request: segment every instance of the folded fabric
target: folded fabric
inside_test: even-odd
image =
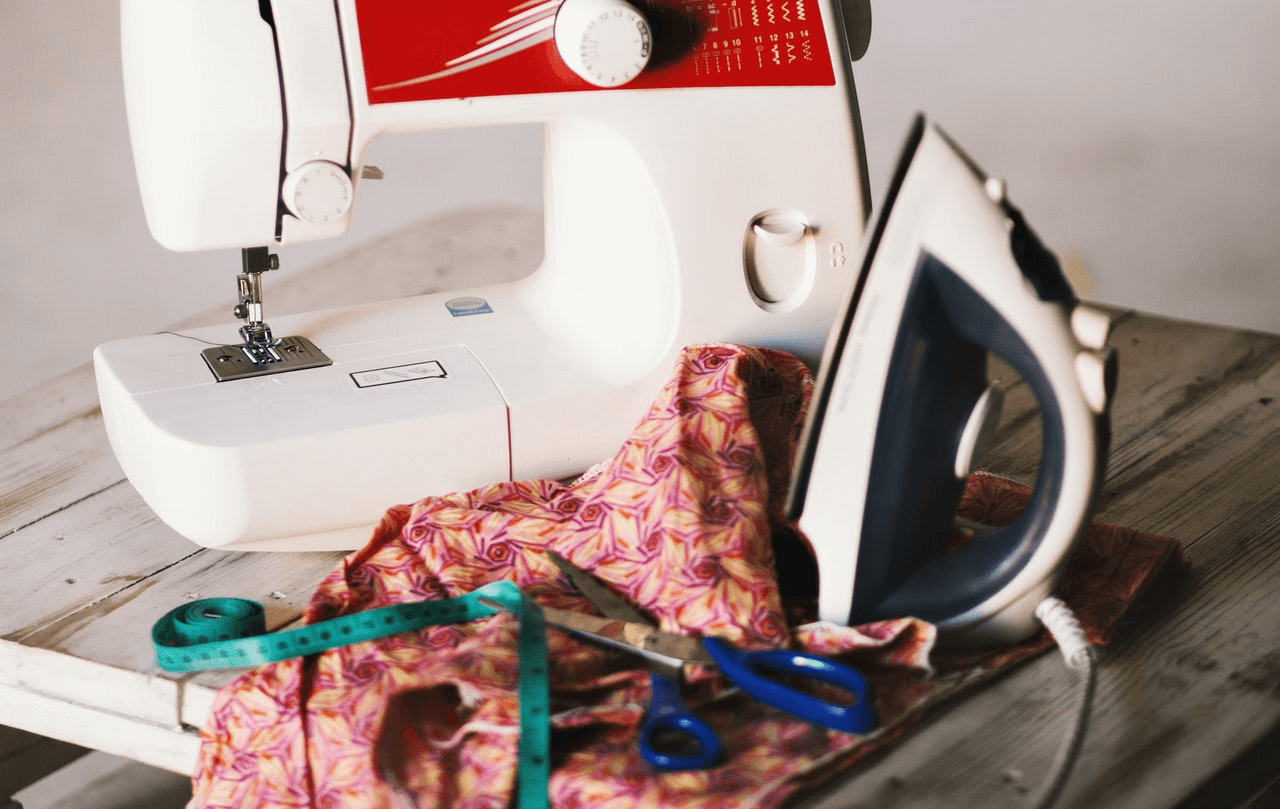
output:
[[[458,596],[496,580],[510,580],[542,605],[589,612],[593,608],[563,580],[542,550],[553,549],[603,580],[670,632],[718,636],[745,648],[793,647],[838,657],[863,671],[873,683],[881,727],[871,734],[851,735],[816,726],[748,699],[711,669],[688,669],[685,702],[718,730],[728,754],[722,767],[675,773],[656,772],[639,756],[637,741],[650,683],[640,662],[549,630],[552,743],[552,806],[770,807],[847,769],[908,731],[930,708],[992,672],[1045,650],[1052,642],[1042,635],[1013,647],[962,654],[937,651],[933,626],[907,617],[853,628],[814,622],[816,571],[806,543],[783,522],[782,510],[795,444],[812,389],[809,371],[791,355],[730,345],[703,345],[687,348],[651,410],[617,454],[572,483],[538,480],[503,483],[390,508],[364,548],[350,555],[321,583],[304,614],[307,623],[389,604]],[[221,690],[204,731],[191,807],[507,807],[515,784],[518,734],[516,620],[500,616],[383,638],[249,670]],[[1076,610],[1095,642],[1105,641],[1118,619],[1166,562],[1181,560],[1175,542],[1115,527],[1095,525],[1081,544],[1059,593]],[[980,473],[970,479],[962,508],[964,516],[993,524],[1007,522],[1027,502],[1025,487]]]

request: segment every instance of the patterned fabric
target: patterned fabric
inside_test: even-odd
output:
[[[815,622],[816,570],[806,545],[781,519],[793,451],[813,384],[806,368],[790,355],[727,345],[688,348],[650,412],[617,454],[571,484],[542,480],[503,483],[389,509],[365,548],[350,555],[321,583],[305,614],[306,623],[393,603],[458,596],[497,579],[511,580],[543,605],[591,612],[540,550],[553,549],[601,578],[670,631],[717,635],[748,649],[792,646],[842,658],[871,679],[883,727],[868,735],[850,735],[816,726],[754,702],[729,687],[713,668],[688,670],[685,701],[716,728],[728,752],[726,765],[701,771],[659,774],[642,761],[636,745],[648,694],[648,674],[635,659],[549,632],[553,772],[549,788],[553,807],[665,806],[678,807],[776,806],[796,791],[820,783],[908,731],[930,708],[997,670],[1051,646],[1043,635],[1002,650],[955,655],[934,650],[934,627],[908,618],[853,628]],[[516,620],[499,616],[384,638],[250,670],[221,690],[203,736],[192,807],[507,807],[512,797],[518,736]],[[1105,641],[1115,622],[1167,560],[1180,558],[1173,542],[1111,526],[1095,526],[1083,542],[1060,593],[1079,613],[1095,641]],[[1008,522],[1027,500],[1025,488],[981,473],[969,480],[964,515],[992,523]]]

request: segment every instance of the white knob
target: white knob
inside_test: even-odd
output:
[[[577,75],[597,87],[617,87],[634,79],[647,66],[652,48],[652,32],[646,19],[641,12],[624,0],[564,0],[557,14],[554,27],[554,36],[556,47],[565,64]]]
[[[1091,410],[1095,413],[1102,414],[1107,411],[1109,398],[1114,384],[1114,362],[1109,363],[1110,358],[1107,352],[1082,351],[1075,356],[1075,369],[1082,393]]]
[[[1071,327],[1078,341],[1081,345],[1094,350],[1101,350],[1105,348],[1111,326],[1111,318],[1107,313],[1084,304],[1078,304],[1071,313]]]
[[[313,224],[328,224],[341,218],[352,207],[353,185],[350,177],[344,168],[332,162],[320,160],[306,163],[288,174],[282,186],[282,198],[289,211],[299,218]]]

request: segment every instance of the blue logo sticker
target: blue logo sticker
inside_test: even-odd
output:
[[[461,317],[490,313],[494,312],[485,299],[477,297],[460,297],[447,300],[445,305],[452,316]]]

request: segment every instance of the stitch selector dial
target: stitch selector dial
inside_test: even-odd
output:
[[[647,65],[652,49],[652,34],[648,21],[640,11],[624,0],[565,0],[558,11],[554,26],[554,38],[557,50],[567,66],[577,75],[597,87],[617,87],[634,79]]]
[[[328,224],[341,218],[350,209],[354,192],[351,178],[343,167],[327,160],[315,160],[307,163],[288,173],[282,185],[282,198],[289,211],[298,218],[313,224]]]

